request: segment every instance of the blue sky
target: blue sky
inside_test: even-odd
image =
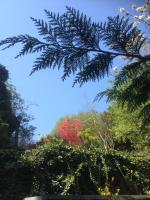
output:
[[[39,135],[47,135],[54,127],[56,122],[62,117],[66,115],[76,114],[77,113],[94,107],[97,111],[102,111],[106,110],[108,105],[105,102],[105,100],[92,104],[93,99],[98,92],[103,90],[109,86],[108,80],[106,79],[99,82],[89,82],[80,88],[77,84],[73,89],[72,87],[73,79],[72,77],[64,82],[61,81],[61,77],[62,73],[58,71],[46,70],[40,71],[29,77],[33,62],[36,55],[28,55],[18,59],[14,59],[20,48],[17,46],[5,51],[0,51],[0,63],[7,67],[10,73],[11,80],[12,84],[16,86],[17,92],[21,94],[21,97],[25,100],[26,104],[31,104],[28,113],[34,116],[35,120],[31,123],[37,127],[36,134],[34,138],[38,139]],[[65,7],[70,6],[80,10],[88,16],[92,18],[93,21],[104,21],[109,16],[113,16],[118,14],[118,8],[123,7],[130,11],[130,7],[133,2],[137,4],[143,1],[131,0],[12,0],[0,0],[0,25],[1,29],[0,34],[0,40],[4,38],[21,34],[27,34],[35,36],[38,36],[36,29],[29,17],[41,19],[45,19],[44,9],[61,13],[65,12]]]

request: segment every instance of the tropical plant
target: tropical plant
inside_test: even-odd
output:
[[[118,73],[116,77],[115,76],[115,81],[112,88],[106,90],[98,95],[97,94],[97,98],[105,96],[107,96],[107,101],[116,101],[123,106],[125,105],[125,110],[127,106],[130,112],[131,112],[136,109],[139,116],[143,121],[143,125],[148,124],[149,124],[150,120],[150,95],[149,91],[150,83],[149,81],[150,79],[149,75],[150,73],[149,69],[150,63],[149,61],[145,63],[140,63],[137,65],[132,61],[131,63],[132,67],[132,71],[128,71],[128,65],[123,69],[119,72],[118,68]],[[144,25],[145,32],[143,36],[143,37],[147,38],[146,42],[141,49],[140,52],[141,55],[149,55],[150,45],[149,31],[150,25],[150,0],[146,0],[139,8],[136,4],[132,4],[132,7],[135,12],[139,15],[136,15],[132,14],[126,11],[125,8],[119,8],[120,13],[124,14],[126,18],[130,18],[130,20],[134,21],[133,25],[131,26],[135,27],[142,28],[142,25]],[[123,58],[127,61],[129,59],[126,57]],[[145,28],[146,25],[146,30]]]

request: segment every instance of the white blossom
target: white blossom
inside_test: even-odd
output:
[[[145,20],[148,22],[150,22],[150,14]]]
[[[125,11],[125,9],[123,8],[119,8],[119,12],[122,13],[126,12]]]
[[[140,15],[139,17],[138,15],[138,19],[142,20],[143,18],[144,20],[144,15]]]
[[[117,68],[116,66],[111,69],[115,72],[117,72],[118,68],[118,66]]]
[[[137,7],[136,10],[138,12],[144,12],[145,11],[144,7]]]
[[[137,7],[136,4],[132,4],[132,9],[135,9]]]
[[[140,23],[138,22],[134,22],[132,25],[133,28],[138,26]]]
[[[144,18],[144,15],[139,15],[141,16],[134,16],[134,18],[141,20],[145,19]]]
[[[142,4],[144,5],[138,6],[136,4],[132,4],[132,10],[133,8],[136,13],[135,15],[129,13],[123,8],[119,8],[119,12],[124,14],[124,16],[126,15],[128,17],[136,19],[135,22],[136,23],[133,23],[132,27],[135,27],[139,25],[139,23],[142,24],[142,23],[146,25],[150,26],[150,0],[145,0],[146,2]]]

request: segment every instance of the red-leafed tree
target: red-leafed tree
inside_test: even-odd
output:
[[[78,132],[82,130],[83,126],[80,120],[81,119],[64,119],[61,123],[58,128],[58,132],[57,133],[59,138],[64,139],[62,140],[66,143],[64,144],[80,145],[82,141],[81,142],[81,138],[78,136]]]

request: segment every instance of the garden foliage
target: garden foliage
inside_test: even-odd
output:
[[[116,189],[121,194],[142,194],[149,190],[150,190],[150,158],[143,157],[129,156],[129,154],[114,151],[108,152],[97,149],[88,149],[72,146],[64,145],[62,141],[53,140],[53,142],[45,145],[39,146],[34,150],[27,150],[20,158],[21,152],[13,151],[0,151],[0,173],[1,177],[0,184],[1,197],[3,200],[8,199],[20,200],[24,197],[45,194],[59,194],[63,195],[72,194],[100,194],[104,191],[106,187],[109,188],[110,195],[116,193]]]

